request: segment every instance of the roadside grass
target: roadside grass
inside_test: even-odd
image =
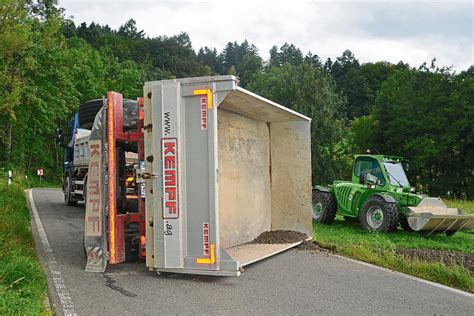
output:
[[[464,266],[447,266],[441,263],[406,259],[405,257],[397,255],[395,251],[400,248],[456,251],[474,254],[474,231],[459,232],[450,237],[443,234],[434,235],[428,238],[422,236],[418,233],[399,230],[395,233],[377,233],[369,232],[361,228],[357,222],[348,222],[338,216],[332,225],[313,224],[313,239],[323,247],[331,249],[342,255],[391,269],[439,283],[474,293],[474,277]],[[458,207],[467,213],[474,213],[474,201],[460,201],[448,200],[447,205],[451,207]]]
[[[48,177],[43,177],[40,179],[36,174],[32,174],[26,175],[23,171],[19,170],[13,169],[13,182],[24,188],[24,189],[33,188],[45,187],[50,188],[57,188],[61,187],[61,182],[63,181],[59,177],[52,175]],[[0,181],[5,181],[7,184],[7,175],[8,169],[0,167]]]
[[[465,213],[474,214],[474,200],[461,200],[447,199],[443,199],[447,206],[460,209],[461,210],[465,212]]]
[[[0,180],[0,315],[6,315],[19,314],[24,315],[51,314],[44,303],[47,296],[47,284],[44,272],[35,252],[35,246],[30,227],[30,218],[25,197],[24,186],[17,183],[8,186],[6,180]]]

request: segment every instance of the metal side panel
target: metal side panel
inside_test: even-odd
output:
[[[184,138],[183,145],[185,149],[185,159],[184,163],[185,177],[185,214],[187,230],[186,242],[187,250],[185,261],[185,268],[195,270],[219,270],[220,258],[217,203],[217,172],[218,168],[217,151],[217,116],[213,93],[214,87],[212,83],[207,85],[195,86],[192,94],[183,98],[184,106]]]
[[[181,137],[179,128],[181,124],[180,101],[180,83],[169,82],[151,86],[152,130],[151,137],[152,157],[146,157],[146,160],[151,161],[152,169],[151,175],[153,190],[152,196],[154,223],[154,268],[171,268],[178,269],[183,267],[183,253],[182,218],[183,214],[182,201],[182,185],[180,177],[182,162],[180,158],[181,151],[180,145]]]
[[[146,267],[154,267],[154,224],[153,201],[153,181],[150,175],[152,172],[152,162],[149,157],[152,157],[152,135],[153,131],[152,116],[153,111],[151,99],[152,95],[151,90],[151,86],[144,86],[144,146],[145,168],[144,173],[148,174],[148,177],[143,177],[145,182],[145,205],[146,227],[146,234],[147,238],[146,245]]]

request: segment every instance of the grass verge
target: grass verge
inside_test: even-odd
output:
[[[407,232],[400,230],[395,233],[373,233],[364,230],[356,223],[346,221],[338,216],[332,225],[313,224],[313,239],[323,247],[332,249],[345,256],[381,266],[432,281],[474,293],[474,277],[465,267],[458,265],[450,266],[437,262],[429,262],[417,260],[410,260],[395,253],[397,248],[457,251],[470,254],[474,253],[474,231],[459,232],[450,237],[440,234],[426,238],[415,232]],[[458,207],[467,213],[474,213],[474,201],[454,201],[446,201],[449,207]]]
[[[19,314],[24,315],[51,314],[44,303],[47,296],[47,284],[44,272],[35,252],[35,246],[30,227],[30,219],[25,197],[24,186],[15,183],[9,187],[3,179],[0,183],[0,315],[6,315]]]

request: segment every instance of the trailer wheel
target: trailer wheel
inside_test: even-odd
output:
[[[366,200],[362,207],[360,215],[360,221],[362,226],[366,229],[370,231],[382,232],[395,231],[399,222],[399,213],[395,203],[386,201],[381,197],[377,195],[373,195]]]
[[[336,214],[336,202],[334,198],[330,192],[325,192],[315,189],[317,190],[313,190],[312,203],[312,216],[313,220],[319,223],[326,224],[330,224],[334,221]]]
[[[72,185],[69,174],[68,176],[67,174],[65,180],[64,197],[64,201],[67,206],[73,206],[77,205],[77,201],[73,201],[71,198],[71,189]]]

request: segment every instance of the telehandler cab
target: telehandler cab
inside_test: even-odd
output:
[[[366,154],[355,156],[352,175],[352,181],[336,181],[328,188],[320,186],[313,188],[312,216],[315,221],[324,224],[330,224],[334,221],[336,214],[342,215],[346,220],[359,219],[361,225],[366,229],[372,231],[384,232],[396,230],[399,224],[406,230],[420,231],[428,236],[434,233],[442,232],[449,236],[462,229],[474,229],[474,215],[466,214],[456,208],[448,208],[440,198],[428,197],[422,195],[411,193],[411,188],[402,165],[402,157]]]

